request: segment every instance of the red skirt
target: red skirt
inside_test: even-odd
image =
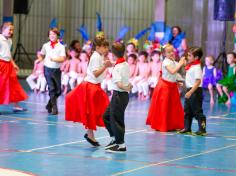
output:
[[[96,130],[96,126],[99,126],[104,127],[103,115],[107,107],[108,107],[109,101],[108,97],[105,92],[101,89],[100,84],[93,84],[85,81],[80,84],[73,90],[69,93],[67,94],[65,102],[65,120],[70,121],[82,123],[85,127],[87,129]]]
[[[154,129],[163,132],[171,131],[184,128],[184,113],[180,98],[180,97],[177,84],[167,81],[160,79],[157,85],[154,90],[146,122],[146,124],[152,126],[150,127]]]
[[[27,95],[25,92],[18,81],[15,69],[14,68],[12,63],[6,61],[0,60],[0,104],[7,104],[14,103],[25,100],[29,97]]]

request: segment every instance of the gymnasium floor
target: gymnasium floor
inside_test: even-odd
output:
[[[127,152],[124,154],[116,154],[106,153],[103,147],[109,142],[108,132],[104,129],[100,127],[95,135],[102,146],[98,148],[93,148],[84,140],[83,136],[85,132],[82,125],[64,121],[64,97],[60,97],[59,102],[60,114],[57,116],[48,115],[44,107],[48,97],[44,94],[36,94],[29,92],[29,99],[21,104],[29,110],[23,113],[13,113],[10,106],[0,106],[0,134],[0,176],[13,176],[14,170],[19,170],[14,175],[65,176],[100,176],[109,175],[166,176],[236,176],[236,105],[230,107],[216,104],[211,108],[208,102],[204,102],[204,111],[207,116],[207,126],[208,136],[204,137],[187,135],[181,135],[174,132],[166,133],[161,133],[150,129],[145,123],[149,101],[139,101],[135,98],[131,98],[126,113],[126,138]],[[194,120],[193,131],[197,130],[197,124]]]

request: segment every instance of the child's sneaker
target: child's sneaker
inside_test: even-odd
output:
[[[28,110],[25,108],[18,107],[14,107],[13,110],[13,112],[23,112]]]
[[[126,147],[121,147],[118,145],[116,145],[106,150],[106,152],[117,153],[122,153],[126,152]]]
[[[115,146],[116,145],[117,145],[115,141],[116,140],[111,140],[109,144],[105,146],[105,150],[109,149],[110,148]]]
[[[181,134],[185,134],[189,135],[192,134],[192,131],[190,130],[183,129],[177,132],[177,133]]]
[[[201,131],[198,130],[198,131],[193,134],[195,135],[202,136],[206,136],[207,134],[206,130],[205,132]]]

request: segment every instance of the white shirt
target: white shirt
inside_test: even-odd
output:
[[[63,45],[59,42],[58,42],[53,49],[50,45],[50,41],[46,43],[45,43],[42,48],[41,53],[43,55],[45,55],[44,64],[46,67],[51,68],[60,68],[61,63],[55,62],[50,60],[50,58],[65,57],[66,55],[65,50],[65,46]]]
[[[130,72],[129,65],[127,62],[122,62],[124,63],[120,63],[116,65],[115,66],[112,71],[112,90],[115,90],[121,92],[125,92],[125,90],[118,88],[116,84],[118,82],[123,82],[121,83],[125,86],[128,86],[129,82],[129,76]]]
[[[10,61],[12,58],[11,53],[12,41],[9,37],[8,39],[6,38],[1,34],[0,35],[0,59],[6,61]]]
[[[177,73],[173,74],[172,74],[168,71],[166,67],[168,66],[174,69],[176,66],[177,64],[178,63],[170,59],[166,58],[165,58],[162,64],[162,77],[163,79],[168,81],[171,82],[176,82],[177,78]]]
[[[101,55],[96,51],[94,51],[90,59],[87,69],[87,74],[85,78],[85,81],[90,82],[94,84],[97,84],[102,82],[105,77],[106,74],[105,71],[100,75],[97,77],[96,78],[93,72],[100,69],[103,66],[104,62],[104,57]]]
[[[201,80],[202,78],[202,70],[200,64],[198,65],[193,65],[189,68],[190,69],[186,71],[186,76],[185,81],[187,89],[188,88],[190,88],[194,86],[196,80],[199,79]],[[199,87],[202,87],[202,81],[201,84],[200,83]]]

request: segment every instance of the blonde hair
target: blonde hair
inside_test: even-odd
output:
[[[206,58],[210,58],[211,62],[211,64],[214,64],[215,58],[214,60],[214,56],[210,55],[208,56],[206,56]]]
[[[166,44],[163,48],[164,48],[164,52],[170,51],[174,50],[174,46],[170,44]]]

